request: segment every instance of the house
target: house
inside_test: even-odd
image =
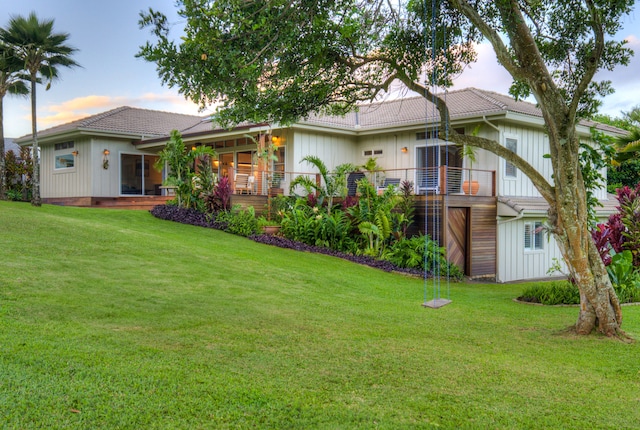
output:
[[[219,159],[214,161],[214,169],[219,175],[233,178],[239,173],[254,177],[249,198],[267,194],[266,184],[255,161],[256,146],[252,137],[268,135],[274,145],[278,161],[271,166],[276,187],[287,193],[292,176],[315,173],[301,160],[308,155],[319,156],[330,170],[346,161],[360,166],[373,157],[382,170],[370,175],[381,186],[385,179],[413,181],[420,204],[419,218],[427,221],[419,226],[447,247],[450,259],[460,265],[469,276],[495,278],[498,282],[542,278],[561,256],[552,237],[548,239],[540,229],[546,218],[546,204],[530,181],[514,166],[486,151],[478,150],[473,164],[438,130],[439,116],[433,105],[421,96],[370,104],[343,117],[313,115],[290,126],[274,124],[241,124],[230,130],[218,128],[207,118],[123,107],[39,132],[42,158],[42,198],[45,203],[85,205],[104,205],[109,201],[128,201],[156,203],[158,199],[166,199],[167,190],[161,186],[164,173],[153,169],[158,153],[164,146],[172,129],[180,130],[187,146],[209,145],[219,153]],[[494,139],[525,158],[547,178],[551,178],[551,162],[543,156],[550,151],[541,113],[535,105],[493,92],[470,88],[446,94],[451,113],[450,127],[460,132]],[[590,126],[614,135],[622,131],[605,125],[583,122],[577,131],[586,142],[590,140]],[[613,212],[616,204],[602,188],[596,194],[604,205],[598,212],[604,218]],[[470,194],[467,180],[479,182],[477,194]],[[30,144],[30,135],[16,140],[21,146]]]

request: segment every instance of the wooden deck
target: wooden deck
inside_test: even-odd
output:
[[[134,196],[130,197],[85,197],[63,198],[43,198],[43,203],[64,206],[91,207],[112,208],[121,209],[144,210],[151,210],[154,206],[164,204],[169,200],[173,199],[173,196]]]

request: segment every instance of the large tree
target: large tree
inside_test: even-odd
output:
[[[5,160],[4,129],[3,125],[4,115],[3,103],[4,97],[8,94],[24,95],[28,94],[28,89],[24,80],[25,76],[22,73],[22,63],[15,56],[12,49],[0,41],[0,200],[5,200],[7,186],[5,179],[6,164]]]
[[[69,37],[69,33],[57,33],[53,31],[54,20],[39,20],[33,11],[28,17],[14,16],[10,20],[6,29],[0,29],[0,40],[13,49],[17,59],[22,62],[22,68],[29,76],[30,83],[33,149],[32,205],[41,206],[40,185],[40,160],[37,134],[36,99],[36,84],[42,79],[47,82],[47,90],[53,80],[58,77],[58,67],[71,67],[79,65],[70,57],[77,49],[65,44]]]
[[[612,0],[551,1],[499,0],[459,1],[415,0],[392,2],[381,0],[178,0],[186,25],[179,43],[168,34],[172,24],[159,12],[151,10],[141,15],[140,25],[152,27],[156,40],[141,47],[140,56],[156,63],[161,79],[204,107],[214,102],[222,102],[225,108],[217,118],[224,123],[236,123],[244,120],[290,122],[315,111],[346,112],[360,101],[373,99],[397,80],[435,103],[445,128],[449,112],[442,92],[432,88],[451,86],[452,78],[475,56],[473,43],[485,40],[492,45],[500,63],[513,77],[512,95],[521,97],[532,94],[540,106],[549,138],[554,183],[549,182],[525,160],[494,141],[449,130],[451,141],[486,149],[508,160],[528,176],[549,205],[549,227],[581,292],[581,306],[575,330],[582,335],[596,330],[609,336],[623,335],[621,307],[588,230],[587,192],[579,163],[580,141],[575,129],[580,119],[596,113],[600,97],[611,92],[610,82],[593,82],[596,71],[628,63],[632,52],[624,47],[625,42],[612,40],[624,15],[630,11],[634,1]]]

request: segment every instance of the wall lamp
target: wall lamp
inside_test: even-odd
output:
[[[103,169],[107,170],[109,167],[109,157],[110,152],[108,149],[104,149],[103,154],[103,158],[102,165]]]
[[[408,148],[406,147],[402,147],[401,150],[402,153],[406,153],[408,152]]]
[[[77,150],[73,150],[75,151],[72,151],[72,154],[76,157],[77,157],[79,153]]]

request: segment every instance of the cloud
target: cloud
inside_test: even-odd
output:
[[[63,102],[42,107],[38,113],[39,128],[43,129],[70,122],[122,106],[131,106],[139,108],[158,110],[195,115],[200,115],[197,105],[185,99],[181,96],[168,92],[163,93],[149,93],[132,96],[119,96],[89,95],[68,100]]]

